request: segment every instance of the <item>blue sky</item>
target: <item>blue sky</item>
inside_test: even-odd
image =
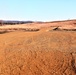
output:
[[[26,20],[41,21],[48,21],[59,20],[72,19],[76,19],[76,0],[0,0],[0,19],[9,20]]]

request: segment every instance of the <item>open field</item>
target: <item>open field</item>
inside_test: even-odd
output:
[[[36,33],[36,31],[31,32],[24,30],[25,31],[20,30],[8,33],[0,34],[0,75],[76,75],[76,31],[69,30],[67,31],[62,29],[75,29],[75,25],[69,24],[68,26],[67,24],[63,26],[62,24],[61,27],[59,23],[56,25],[55,23],[55,27],[53,24],[47,23],[43,24],[33,23],[35,24],[30,24],[23,26],[8,26],[1,26],[0,29],[3,30],[11,28],[22,28],[22,27],[26,29],[27,28],[35,29],[39,29]],[[57,28],[57,30],[53,30],[57,27],[58,27],[62,30],[60,32]]]

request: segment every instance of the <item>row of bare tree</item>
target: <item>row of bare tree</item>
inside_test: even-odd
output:
[[[21,24],[32,23],[34,22],[32,21],[6,21],[0,20],[0,24],[1,26],[4,25],[10,25]]]

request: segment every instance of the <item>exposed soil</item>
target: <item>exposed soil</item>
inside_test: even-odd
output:
[[[76,31],[58,31],[52,30],[54,31],[48,31],[52,28],[48,27],[46,28],[40,28],[41,30],[37,32],[16,31],[14,32],[0,34],[0,75],[76,75]]]
[[[0,35],[0,75],[76,75],[76,40],[75,42],[76,36],[76,32],[68,32],[62,31],[58,32],[58,31],[47,32],[42,31],[36,32],[25,32],[17,31],[19,32],[14,32],[3,34]]]

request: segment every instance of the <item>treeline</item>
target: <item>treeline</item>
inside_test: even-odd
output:
[[[34,22],[32,21],[0,21],[0,25],[10,25],[21,24],[32,23]]]

